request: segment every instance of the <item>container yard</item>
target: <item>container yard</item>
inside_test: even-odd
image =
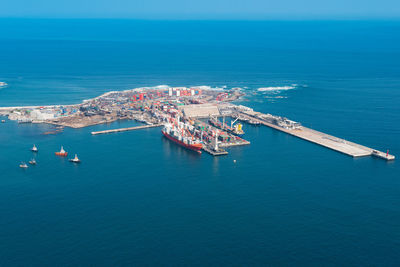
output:
[[[61,127],[79,128],[121,120],[134,120],[146,124],[141,126],[92,132],[92,135],[129,131],[162,126],[161,134],[166,138],[177,144],[200,154],[202,150],[214,156],[228,155],[227,148],[234,146],[249,145],[251,141],[245,140],[245,130],[243,124],[260,125],[266,126],[353,157],[373,156],[387,160],[395,160],[394,155],[367,147],[305,127],[298,122],[279,116],[257,112],[248,107],[231,103],[244,95],[239,89],[223,90],[219,88],[202,87],[180,87],[158,86],[132,89],[123,91],[112,91],[92,99],[86,100],[79,104],[73,105],[64,105],[17,107],[6,107],[0,108],[0,115],[8,116],[8,119],[18,121],[18,123],[46,123]],[[55,131],[51,134],[61,133],[63,131]],[[230,123],[226,122],[229,117]]]

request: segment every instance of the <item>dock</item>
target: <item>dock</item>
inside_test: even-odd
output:
[[[113,129],[100,131],[91,132],[92,135],[106,134],[113,133],[129,131],[142,129],[158,127],[162,126],[162,124],[151,124],[149,125],[145,125],[132,127],[124,128]]]
[[[214,150],[210,148],[209,147],[204,145],[202,149],[208,153],[214,156],[228,155],[227,154],[229,153],[226,150],[220,149],[217,151]]]
[[[241,113],[240,115],[253,120],[257,121],[261,124],[280,131],[302,139],[325,147],[347,155],[351,156],[355,158],[367,156],[373,156],[387,160],[394,160],[395,156],[387,153],[354,143],[350,141],[329,135],[303,126],[301,126],[295,129],[287,129],[271,123],[265,121],[256,117]]]

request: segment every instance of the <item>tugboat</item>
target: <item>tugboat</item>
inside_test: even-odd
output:
[[[38,152],[38,149],[35,145],[35,143],[31,149],[32,152]]]
[[[35,159],[31,159],[29,162],[29,164],[34,165],[38,164],[37,163]]]
[[[80,163],[81,162],[76,153],[75,156],[73,159],[69,159],[70,162],[76,163]]]
[[[55,155],[63,157],[66,157],[68,155],[68,151],[67,153],[63,148],[63,146],[61,146],[61,150],[59,152],[55,152]]]
[[[172,124],[167,123],[169,124],[165,124],[163,129],[162,130],[163,135],[170,140],[186,148],[194,151],[198,153],[201,153],[202,145],[201,143],[195,140],[193,136],[185,135],[185,130],[177,127],[173,128]]]
[[[25,162],[21,162],[21,165],[20,163],[19,167],[24,169],[28,168],[28,166]]]

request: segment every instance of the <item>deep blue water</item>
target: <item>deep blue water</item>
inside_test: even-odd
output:
[[[41,135],[52,127],[44,125],[20,125],[8,121],[0,126],[0,266],[153,265],[226,265],[249,266],[261,265],[370,266],[398,266],[400,262],[400,168],[398,161],[388,162],[368,157],[355,159],[270,129],[245,125],[246,137],[252,145],[229,149],[229,156],[214,158],[207,154],[197,155],[173,144],[161,137],[159,128],[109,135],[91,136],[90,131],[136,124],[126,121],[80,129],[67,129],[59,135]],[[400,156],[400,21],[271,21],[267,22],[209,21],[59,20],[0,19],[0,80],[10,85],[0,90],[0,106],[64,103],[75,103],[111,90],[166,84],[173,86],[200,85],[246,87],[247,96],[239,102],[263,112],[286,116],[313,128]],[[78,167],[52,155],[61,144],[71,153],[78,153],[83,162]],[[21,160],[28,161],[31,156],[29,149],[34,142],[39,148],[38,165],[24,171],[17,167]],[[271,93],[259,92],[257,87],[286,86],[298,83],[296,89]]]

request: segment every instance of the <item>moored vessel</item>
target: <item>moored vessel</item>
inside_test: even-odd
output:
[[[35,159],[31,159],[29,162],[29,164],[34,165],[38,164],[37,163]]]
[[[163,129],[162,130],[163,135],[170,140],[188,149],[192,150],[196,152],[201,153],[202,145],[199,141],[195,140],[196,139],[192,136],[187,135],[189,134],[185,134],[185,130],[183,129],[178,128],[168,123],[169,124],[165,124]]]
[[[20,124],[25,123],[31,123],[32,121],[32,119],[26,118],[21,118],[16,121]]]
[[[256,126],[260,125],[260,122],[257,120],[249,120],[248,123],[254,125],[258,125]]]

